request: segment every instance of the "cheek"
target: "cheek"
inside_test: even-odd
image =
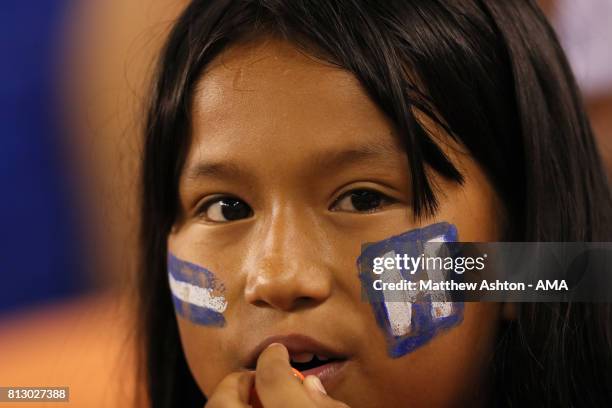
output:
[[[471,160],[463,160],[461,169],[465,179],[463,185],[454,184],[440,177],[435,177],[435,182],[445,194],[439,194],[439,208],[435,218],[445,220],[451,220],[460,232],[460,240],[464,242],[484,242],[499,241],[504,234],[506,215],[504,207],[487,178],[478,166]]]
[[[403,279],[405,271],[394,269],[378,274],[373,273],[373,258],[394,258],[397,253],[405,253],[410,256],[433,255],[422,245],[429,240],[460,241],[456,228],[449,224],[441,223],[432,225],[364,246],[358,261],[362,290],[370,305],[378,333],[382,333],[383,341],[371,342],[366,365],[366,376],[373,382],[367,386],[377,390],[389,390],[377,396],[379,402],[385,400],[388,405],[401,405],[410,400],[412,406],[445,406],[454,405],[463,399],[467,403],[477,399],[483,383],[487,365],[492,357],[500,310],[499,303],[471,303],[449,302],[430,293],[418,293],[419,299],[405,298],[406,292],[376,292],[371,290],[373,280],[383,277],[386,282]],[[490,239],[495,239],[495,235],[490,232],[483,232]],[[469,230],[467,235],[483,236],[482,229],[479,235]],[[495,224],[489,218],[485,229]],[[463,219],[464,224],[470,221]]]
[[[500,305],[489,303],[466,303],[464,308],[463,323],[437,337],[429,343],[398,359],[383,359],[376,371],[371,373],[371,378],[376,381],[375,388],[393,390],[393,397],[400,406],[408,400],[413,407],[446,406],[472,406],[475,400],[483,397],[482,393],[483,385],[486,381],[487,366],[492,356]]]
[[[181,343],[189,367],[200,388],[205,394],[209,394],[223,377],[234,368],[228,365],[227,354],[232,352],[226,349],[232,345],[228,340],[228,326],[232,325],[230,314],[237,304],[236,289],[239,285],[231,278],[231,274],[212,272],[232,270],[230,265],[225,265],[210,253],[206,253],[196,245],[179,245],[182,240],[174,240],[168,255],[167,267],[170,291],[178,324]],[[218,262],[206,262],[206,259],[215,260]],[[176,251],[181,257],[172,253],[172,249]],[[182,257],[195,261],[193,262],[186,261]],[[215,269],[207,266],[214,264]]]
[[[223,333],[227,329],[200,326],[182,318],[178,318],[178,324],[181,343],[189,367],[199,387],[206,395],[210,395],[216,385],[234,368],[229,365],[226,353],[227,342]]]

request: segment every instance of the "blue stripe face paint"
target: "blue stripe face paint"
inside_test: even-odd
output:
[[[177,313],[196,324],[221,327],[225,325],[225,320],[223,313],[227,307],[227,303],[223,295],[225,289],[212,272],[198,265],[180,259],[168,252],[167,265],[169,284],[175,309]]]
[[[454,225],[447,223],[438,223],[404,233],[385,240],[364,245],[362,252],[357,261],[358,269],[363,291],[371,306],[378,324],[386,335],[389,356],[393,358],[402,357],[427,343],[439,333],[461,323],[463,316],[463,302],[451,302],[450,296],[443,292],[406,291],[390,293],[387,291],[375,290],[373,286],[374,280],[381,279],[385,282],[398,282],[402,280],[414,280],[415,270],[409,271],[410,266],[405,269],[389,268],[383,273],[373,273],[376,265],[380,266],[380,260],[405,255],[415,261],[419,257],[432,257],[439,256],[441,250],[447,250],[443,242],[457,242],[457,231]],[[431,280],[443,280],[443,271],[427,269],[426,273]],[[422,268],[412,264],[420,273]]]

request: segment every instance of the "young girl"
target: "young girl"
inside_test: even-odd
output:
[[[370,303],[364,300],[356,263],[363,245],[399,236],[412,240],[440,236],[465,241],[610,241],[612,200],[572,76],[552,30],[533,1],[480,0],[444,1],[197,0],[191,3],[174,26],[162,55],[146,128],[142,201],[141,331],[149,404],[156,407],[202,406],[245,407],[259,399],[263,407],[608,406],[612,403],[612,317],[610,304],[566,303],[509,304],[477,303],[454,304],[442,312],[443,322],[415,320],[418,308],[403,323],[417,331],[410,343],[390,344],[408,332],[387,333]],[[307,375],[303,383],[292,376],[291,366]]]

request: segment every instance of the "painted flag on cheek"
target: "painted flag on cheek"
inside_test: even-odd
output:
[[[198,265],[183,260],[169,253],[167,265],[169,284],[175,309],[177,313],[196,324],[211,326],[225,326],[225,319],[223,314],[227,307],[227,303],[223,295],[225,289],[212,272]]]
[[[457,241],[457,231],[454,225],[447,223],[437,223],[377,242],[365,244],[357,261],[360,279],[362,283],[363,292],[371,306],[378,324],[387,338],[389,356],[393,358],[400,357],[427,343],[442,330],[450,328],[460,323],[463,316],[463,302],[453,302],[445,291],[396,291],[374,290],[374,280],[380,280],[387,283],[398,283],[414,280],[414,273],[424,271],[422,260],[439,256],[441,251],[449,249],[442,244]],[[440,268],[426,268],[425,273],[428,279],[435,281],[444,281],[446,272]],[[403,259],[405,268],[398,268],[396,258]],[[390,267],[382,268],[383,263]],[[376,266],[382,267],[375,272]]]

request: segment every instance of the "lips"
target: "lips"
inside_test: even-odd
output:
[[[248,359],[247,368],[251,370],[255,369],[258,357],[264,349],[273,343],[279,343],[284,345],[287,349],[289,353],[291,366],[300,371],[304,376],[311,375],[317,375],[323,383],[328,383],[335,378],[348,360],[348,356],[340,351],[336,348],[318,341],[308,336],[296,334],[282,336],[272,336],[267,338],[257,345],[249,355]]]

